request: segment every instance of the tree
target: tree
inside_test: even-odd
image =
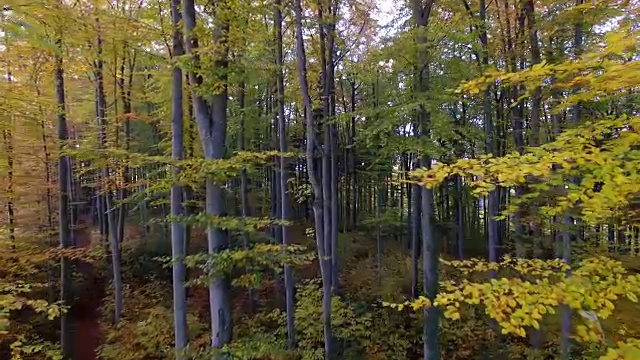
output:
[[[198,87],[203,84],[203,78],[193,70],[189,70],[189,80],[192,87],[192,99],[197,126],[202,148],[206,160],[215,160],[224,158],[227,121],[227,92],[226,75],[222,75],[219,79],[221,89],[213,96],[210,108]],[[225,277],[214,278],[209,288],[212,337],[212,347],[219,348],[231,342],[232,332],[232,323],[229,296],[229,280]],[[200,55],[196,53],[199,45],[197,36],[194,32],[196,21],[196,15],[194,2],[190,0],[183,3],[184,29],[186,40],[186,54],[190,56],[196,70],[199,65]],[[211,216],[225,216],[223,191],[221,186],[208,177],[206,181],[206,215]],[[228,245],[228,234],[226,230],[209,225],[207,231],[209,253],[214,254],[224,250]],[[228,49],[225,44],[228,24],[218,24],[214,32],[214,42],[222,46],[222,53],[216,53],[215,61],[218,68],[224,69],[227,64]],[[220,4],[219,11],[225,11],[224,4]]]
[[[184,215],[184,202],[185,188],[175,183],[171,189],[171,215],[175,217],[171,225],[171,231],[172,255],[174,259],[173,268],[173,282],[174,322],[176,359],[183,359],[182,352],[186,349],[188,338],[186,292],[186,270],[184,259],[186,252],[186,236],[185,225],[176,218]],[[183,89],[183,78],[182,69],[176,64],[173,69],[172,90],[172,157],[176,160],[182,160],[184,156]],[[173,55],[176,59],[184,54],[182,31],[179,27],[182,20],[181,5],[180,0],[171,0],[171,14],[173,29]]]

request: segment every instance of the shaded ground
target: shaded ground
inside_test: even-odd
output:
[[[104,294],[104,287],[101,280],[95,275],[92,264],[87,263],[78,264],[78,270],[86,281],[84,288],[81,292],[82,296],[78,303],[71,311],[71,316],[74,326],[74,359],[79,360],[97,360],[96,351],[101,343],[101,335],[99,322],[100,318],[100,312],[99,307]],[[86,247],[90,245],[90,237],[86,230],[79,230],[74,233],[77,247]]]

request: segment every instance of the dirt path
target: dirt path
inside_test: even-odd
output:
[[[82,263],[77,268],[86,280],[85,286],[81,291],[82,297],[78,303],[71,311],[72,320],[74,324],[74,360],[97,360],[96,351],[100,345],[102,336],[99,323],[100,315],[100,303],[104,295],[104,287],[100,280],[93,271],[93,265],[86,263]],[[90,245],[90,235],[85,231],[79,230],[74,233],[76,241],[77,247],[86,247]]]

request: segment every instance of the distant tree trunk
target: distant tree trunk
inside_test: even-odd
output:
[[[529,45],[531,49],[531,62],[533,66],[541,63],[541,55],[535,19],[535,8],[533,0],[526,0],[524,3],[524,10],[527,23],[527,27],[529,38]],[[537,146],[541,144],[540,121],[540,115],[542,99],[541,87],[536,87],[532,95],[531,114],[530,126],[532,135],[529,138],[529,144],[532,146]]]
[[[62,153],[64,145],[68,138],[68,134],[65,109],[66,105],[64,83],[64,75],[62,53],[62,41],[59,37],[56,42],[54,77],[56,92],[57,118],[57,132],[60,152],[58,163],[59,209],[58,219],[59,225],[59,239],[61,248],[68,248],[72,245],[71,240],[69,215],[68,186],[70,175],[69,162],[67,157]],[[60,298],[64,305],[69,305],[71,300],[71,280],[72,278],[70,262],[65,256],[61,256],[60,261]],[[72,337],[70,319],[67,314],[61,314],[61,319],[60,340],[63,356],[68,359],[72,359]]]
[[[285,102],[283,62],[283,42],[282,25],[283,19],[281,6],[282,4],[281,0],[275,0],[275,14],[276,40],[277,47],[276,50],[277,82],[278,118],[278,127],[279,151],[283,153],[287,151],[287,124],[285,116]],[[295,309],[295,300],[293,272],[291,266],[284,266],[284,272],[285,294],[285,302],[287,322],[288,346],[291,349],[295,347],[295,321],[294,317]],[[285,157],[281,157],[280,160],[279,178],[282,221],[287,221],[291,219],[291,205],[288,188],[288,175],[287,162]],[[285,249],[290,243],[290,232],[288,226],[282,226],[282,243]]]
[[[499,204],[499,191],[496,189],[488,193],[486,206],[487,212],[487,229],[489,253],[489,261],[496,262],[498,258],[499,234],[498,222],[495,218],[497,215]],[[485,129],[486,145],[486,153],[490,154],[496,152],[494,128],[492,118],[491,89],[487,88],[484,93],[483,120]],[[481,25],[480,39],[482,47],[481,60],[483,67],[489,66],[488,46],[487,23],[487,6],[485,0],[480,0],[480,15]]]
[[[186,268],[184,260],[186,253],[186,233],[185,225],[179,217],[184,216],[184,187],[175,183],[171,188],[171,214],[173,218],[171,224],[171,240],[173,263],[173,295],[174,329],[176,359],[180,360],[184,359],[183,353],[187,346],[188,338],[186,290]],[[182,70],[178,65],[174,65],[172,72],[173,77],[172,82],[172,158],[178,161],[184,159],[183,95]],[[174,58],[184,55],[184,49],[182,33],[179,27],[182,17],[180,0],[171,0],[171,14],[173,30],[173,39],[172,49]],[[174,176],[178,176],[180,171],[177,166],[174,170]]]
[[[16,240],[15,231],[16,227],[15,208],[15,192],[14,188],[15,184],[14,173],[14,141],[12,129],[14,125],[13,116],[11,114],[7,128],[3,129],[3,142],[7,156],[7,200],[6,204],[7,216],[7,227],[9,234],[9,242],[11,247],[11,251],[15,253],[16,247]],[[13,78],[11,71],[8,67],[5,75],[8,82],[12,82]],[[5,47],[9,46],[8,32],[4,32]]]
[[[510,113],[513,126],[514,145],[519,154],[524,154],[524,102],[520,99],[522,91],[522,85],[513,85],[510,89],[510,97],[507,101],[511,109]],[[516,26],[515,45],[514,45],[511,34],[509,16],[507,16],[507,25],[508,47],[510,71],[515,72],[520,70],[524,70],[524,61],[520,60],[520,67],[518,67],[518,60],[515,52],[524,50],[524,17],[522,12],[518,17],[518,21]],[[515,235],[515,251],[517,257],[522,258],[526,257],[526,250],[524,246],[524,238],[525,228],[522,220],[524,213],[521,208],[513,213],[513,223]],[[515,186],[515,197],[520,198],[524,195],[526,190],[524,186]],[[509,11],[509,2],[505,0],[505,11]]]
[[[124,135],[124,149],[129,152],[131,133],[131,120],[132,112],[131,91],[133,84],[133,77],[136,59],[136,53],[134,49],[133,56],[128,57],[125,55],[123,57],[120,69],[120,75],[117,81],[117,85],[120,90],[120,95],[123,105],[124,127],[123,125]],[[118,213],[118,224],[117,241],[120,245],[124,239],[125,223],[127,207],[124,202],[127,197],[127,189],[129,182],[130,172],[128,163],[125,163],[122,176],[122,187],[119,192],[118,200],[119,204]],[[125,62],[128,62],[128,66],[125,67]],[[125,45],[125,51],[129,50]]]
[[[456,232],[455,230],[456,241],[457,256],[460,260],[464,259],[464,249],[465,231],[464,196],[462,178],[462,176],[458,175],[454,177],[455,194],[454,199],[455,223]]]
[[[377,284],[380,291],[382,290],[382,254],[383,250],[382,237],[382,228],[381,223],[382,219],[383,193],[382,189],[384,184],[382,176],[379,176],[379,180],[375,189],[376,205],[376,219],[378,222],[376,229],[376,258],[377,280]],[[382,293],[378,294],[381,298]]]
[[[42,150],[44,154],[44,164],[45,180],[47,185],[45,195],[46,193],[46,209],[47,213],[46,217],[47,229],[47,237],[49,239],[49,246],[52,247],[55,245],[54,241],[51,237],[52,232],[54,231],[53,218],[53,199],[51,191],[51,187],[53,183],[51,177],[51,154],[48,143],[45,119],[46,115],[43,107],[39,104],[39,113],[42,118],[40,122],[40,126],[42,133]],[[48,287],[48,301],[52,303],[56,301],[55,286],[54,280],[55,276],[54,267],[47,261],[47,273],[49,286]],[[36,86],[36,93],[38,97],[42,96],[39,86]]]
[[[411,233],[411,249],[412,265],[411,269],[412,289],[412,298],[417,299],[419,296],[419,260],[422,248],[421,243],[421,213],[422,193],[420,185],[412,185],[412,189],[411,207],[413,208],[412,213],[412,218],[411,222],[412,226]],[[414,164],[412,168],[417,169],[419,165],[417,156],[416,155],[413,160]]]
[[[110,179],[110,173],[108,165],[102,168],[102,178],[105,183],[103,187],[104,209],[106,213],[106,227],[107,231],[106,236],[111,238],[110,247],[112,266],[114,293],[114,316],[113,320],[116,325],[119,322],[121,317],[123,305],[123,288],[120,259],[120,247],[117,241],[117,227],[112,200],[112,191],[109,185]],[[106,99],[104,91],[102,40],[101,35],[98,35],[97,42],[97,57],[94,63],[94,71],[97,101],[97,115],[99,127],[100,148],[106,147],[107,118],[106,117]],[[95,18],[96,25],[99,30],[100,28],[99,18]]]
[[[238,137],[238,150],[241,151],[245,150],[245,141],[244,137],[245,129],[245,85],[244,79],[240,85],[239,103],[240,111],[240,127]],[[242,218],[246,218],[250,215],[248,199],[248,181],[246,169],[242,169],[240,175],[240,190],[241,214]],[[250,286],[248,290],[249,304],[249,310],[252,314],[255,310],[255,294],[252,288]],[[249,232],[243,232],[242,236],[244,249],[248,249],[249,245]]]
[[[560,346],[562,359],[570,359],[571,345],[570,339],[571,331],[571,309],[568,304],[562,304],[560,309],[561,317],[561,333]],[[567,264],[571,265],[571,241],[572,237],[578,237],[579,233],[576,229],[574,218],[566,215],[564,222],[568,229],[563,230],[562,251],[562,258]],[[574,56],[577,60],[582,53],[584,30],[584,21],[579,17],[574,27]],[[581,104],[577,103],[572,108],[571,124],[575,126],[581,121]],[[574,185],[578,185],[581,181],[579,177],[573,176],[570,180]],[[575,0],[575,6],[581,6],[585,0]],[[580,88],[574,88],[573,93],[578,92]],[[571,273],[568,270],[567,274]]]
[[[329,256],[329,279],[331,279],[331,287],[333,287],[333,260],[332,256],[333,252],[332,229],[332,213],[338,209],[332,209],[332,194],[331,151],[331,132],[330,115],[329,92],[329,68],[333,65],[329,63],[329,58],[327,46],[327,31],[325,22],[329,21],[325,18],[325,11],[327,11],[327,16],[331,16],[327,8],[326,1],[320,1],[318,5],[318,13],[320,48],[321,72],[320,76],[322,107],[322,121],[323,139],[321,151],[322,156],[321,175],[321,179],[323,199],[324,243],[326,256]]]
[[[327,80],[325,95],[329,103],[328,109],[332,122],[329,127],[330,173],[331,185],[330,183],[331,205],[331,230],[330,235],[332,267],[331,273],[332,275],[332,288],[333,294],[339,293],[339,279],[338,236],[339,217],[338,184],[339,178],[337,153],[338,151],[338,127],[334,119],[336,113],[335,84],[335,63],[334,59],[336,31],[335,30],[337,20],[338,4],[338,0],[328,0],[328,9],[329,21],[327,27]]]
[[[356,106],[356,83],[352,81],[350,86],[351,106],[351,132],[349,138],[349,142],[351,154],[351,168],[352,174],[351,178],[352,182],[352,196],[353,204],[351,217],[352,219],[352,225],[355,230],[357,228],[358,210],[360,205],[358,197],[358,188],[357,173],[358,163],[357,154],[354,146],[354,142],[356,137],[356,118],[355,114]]]

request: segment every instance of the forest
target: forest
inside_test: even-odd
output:
[[[640,0],[4,0],[0,12],[0,328],[0,360],[81,360],[294,359],[305,360],[640,359]]]

